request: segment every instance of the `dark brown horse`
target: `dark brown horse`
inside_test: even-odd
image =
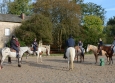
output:
[[[102,50],[106,51],[107,54],[109,58],[109,64],[111,64],[111,61],[113,65],[113,59],[112,58],[113,54],[113,50],[112,50],[111,46],[100,46],[100,47],[97,52],[98,53]]]

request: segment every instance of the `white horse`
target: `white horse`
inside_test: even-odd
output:
[[[50,50],[48,48],[44,47],[38,47],[38,49],[35,54],[37,55],[37,62],[38,64],[38,59],[39,57],[42,63],[42,54],[45,53],[46,53],[47,56],[50,55]],[[29,47],[28,53],[30,53],[26,56],[27,58],[29,54],[33,54],[33,51],[30,49],[33,47]]]
[[[3,66],[3,63],[7,56],[10,57],[16,58],[16,51],[14,51],[12,52],[9,47],[6,47],[2,48],[1,52],[2,54],[0,64],[2,69]],[[20,47],[19,55],[18,62],[18,67],[21,67],[21,62],[23,54],[28,50],[28,47]]]
[[[68,49],[67,47],[66,55],[68,59],[68,66],[69,70],[72,69],[73,71],[73,63],[75,56],[75,48],[73,47],[69,47]]]

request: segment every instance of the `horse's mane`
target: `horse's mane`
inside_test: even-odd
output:
[[[87,44],[96,48],[97,48],[97,46],[89,44]]]
[[[9,47],[5,47],[1,49],[3,50],[3,51],[7,49]]]

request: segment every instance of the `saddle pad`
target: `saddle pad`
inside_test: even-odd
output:
[[[31,51],[33,51],[34,50],[33,47],[30,47]],[[37,51],[38,51],[38,47],[36,50]]]
[[[12,48],[10,48],[11,53],[12,52],[16,52],[17,51]]]

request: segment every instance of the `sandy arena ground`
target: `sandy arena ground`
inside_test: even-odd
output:
[[[95,64],[95,60],[94,55],[90,54],[91,55],[85,55],[85,62],[80,63],[75,61],[74,62],[74,67],[73,71],[69,71],[67,67],[67,60],[63,59],[63,57],[61,56],[47,56],[49,57],[44,56],[43,58],[43,62],[41,64],[40,61],[37,65],[36,61],[36,57],[34,57],[30,56],[27,60],[25,59],[27,58],[23,57],[22,67],[20,69],[17,65],[16,59],[14,58],[12,58],[12,64],[8,64],[6,59],[4,63],[4,67],[1,71],[0,69],[0,83],[115,83],[115,63],[113,65],[109,65],[105,64],[105,66],[100,66],[100,58],[105,58],[105,62],[106,61],[106,57],[104,56],[99,56],[98,63],[99,64]],[[113,60],[115,62],[115,57],[114,55]]]

